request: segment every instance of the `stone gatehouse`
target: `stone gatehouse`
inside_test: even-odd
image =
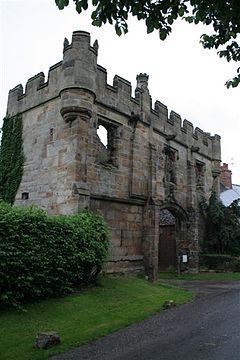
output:
[[[111,271],[140,271],[144,269],[150,277],[155,278],[158,271],[176,267],[183,254],[187,256],[187,263],[183,266],[191,271],[198,271],[198,255],[202,232],[202,223],[199,215],[198,204],[200,196],[208,197],[212,190],[219,193],[220,139],[218,135],[212,136],[198,128],[194,129],[192,123],[182,119],[174,110],[169,115],[167,107],[157,100],[153,107],[148,87],[148,77],[145,73],[137,75],[137,84],[133,98],[131,84],[126,80],[116,75],[112,85],[107,84],[107,74],[106,69],[97,64],[98,46],[97,40],[91,47],[89,32],[75,31],[72,37],[72,42],[64,41],[63,60],[50,68],[47,81],[42,72],[28,80],[24,92],[21,84],[9,91],[7,114],[11,116],[22,113],[23,125],[23,140],[25,159],[23,176],[14,204],[21,205],[36,204],[47,210],[49,214],[68,214],[75,213],[86,207],[101,212],[109,225],[111,232],[110,254],[107,269]],[[107,146],[101,141],[98,130],[101,125],[107,134]]]

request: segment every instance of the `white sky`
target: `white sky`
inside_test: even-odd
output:
[[[227,90],[224,85],[226,81],[234,75],[239,64],[233,63],[227,63],[225,59],[219,59],[215,50],[204,50],[199,43],[200,34],[209,31],[202,26],[198,26],[180,21],[174,26],[172,34],[163,42],[159,40],[158,33],[146,34],[146,28],[144,24],[131,19],[128,34],[119,38],[115,33],[114,27],[108,25],[98,28],[92,26],[89,13],[77,14],[73,4],[62,11],[58,10],[54,0],[0,0],[0,120],[5,116],[6,110],[8,90],[21,83],[25,87],[27,80],[34,75],[43,71],[47,77],[49,67],[62,60],[63,41],[66,36],[71,41],[72,32],[78,30],[90,31],[92,43],[97,39],[99,43],[98,63],[108,70],[108,83],[112,84],[113,75],[117,74],[131,82],[134,90],[136,85],[136,75],[141,72],[149,73],[149,88],[153,101],[158,100],[167,105],[169,110],[175,111],[201,129],[212,134],[220,134],[222,141],[222,161],[228,163],[233,173],[233,182],[240,185],[240,86],[234,89]]]

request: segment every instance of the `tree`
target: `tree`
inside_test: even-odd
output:
[[[225,207],[218,199],[215,193],[212,193],[208,205],[204,198],[200,204],[201,213],[204,218],[206,227],[205,230],[205,237],[203,246],[203,250],[210,253],[225,254],[240,256],[240,207],[239,200],[234,201],[229,207]]]
[[[110,1],[106,0],[92,0],[92,4],[94,9],[91,15],[92,19],[92,25],[100,27],[107,22],[114,24],[116,33],[120,35],[128,32],[128,25],[127,23],[129,14],[135,17],[139,20],[145,20],[148,34],[158,29],[160,39],[164,41],[171,31],[172,25],[177,18],[183,18],[190,23],[210,25],[213,31],[212,35],[204,34],[200,37],[203,47],[209,49],[213,48],[218,49],[218,55],[224,58],[228,61],[240,61],[240,46],[237,40],[240,32],[240,0],[114,0]],[[89,0],[73,0],[75,4],[77,13],[80,13],[88,8]],[[232,87],[236,87],[240,82],[240,67],[238,67],[236,76],[232,79],[226,82],[227,88]],[[56,4],[60,10],[69,5],[69,0],[55,0]]]

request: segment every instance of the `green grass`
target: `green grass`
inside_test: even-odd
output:
[[[0,360],[39,360],[48,359],[51,355],[68,350],[79,345],[89,342],[126,326],[132,323],[137,322],[153,314],[162,310],[164,301],[172,299],[178,304],[182,304],[192,300],[193,294],[181,289],[157,283],[153,284],[142,279],[112,278],[108,277],[102,280],[102,285],[97,287],[85,290],[80,293],[58,299],[51,299],[32,304],[26,305],[26,312],[18,310],[6,310],[0,312]],[[57,331],[60,335],[62,342],[60,346],[46,350],[37,350],[33,348],[37,332],[52,330]]]
[[[167,279],[184,280],[203,280],[210,281],[208,280],[217,281],[235,281],[240,280],[240,272],[225,272],[221,273],[215,272],[201,272],[203,273],[195,274],[183,274],[179,276],[175,273],[160,273],[159,276],[159,280],[164,279],[169,280]]]

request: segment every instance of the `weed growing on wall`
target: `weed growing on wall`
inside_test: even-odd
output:
[[[0,150],[0,198],[6,202],[12,205],[14,203],[16,194],[20,184],[22,178],[24,158],[23,151],[22,128],[22,116],[19,114],[13,117],[6,117],[3,122],[2,133],[2,138]]]

